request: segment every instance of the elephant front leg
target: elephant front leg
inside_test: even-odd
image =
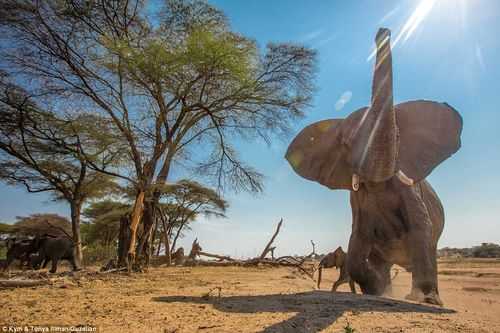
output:
[[[337,288],[344,283],[345,283],[345,281],[341,281],[340,277],[339,280],[335,281],[333,285],[332,286],[331,292],[332,290],[332,292],[336,292]]]
[[[56,273],[57,270],[58,258],[52,258],[52,265],[50,270],[48,271],[51,273]]]
[[[349,279],[349,285],[351,292],[351,293],[356,294],[355,284],[353,280],[350,277]]]
[[[381,279],[383,287],[383,293],[386,295],[392,295],[392,286],[390,274],[392,263],[387,261],[376,251],[372,251],[368,259],[373,268],[377,271],[378,274]]]
[[[346,262],[348,273],[353,281],[357,283],[360,287],[362,292],[366,294],[381,295],[384,291],[384,284],[382,279],[378,272],[372,267],[368,260],[369,255],[372,247],[369,240],[367,238],[356,235],[351,235],[349,243],[347,258]]]
[[[403,198],[407,214],[409,235],[409,248],[412,270],[412,290],[407,299],[439,305],[443,305],[439,296],[437,280],[436,248],[433,243],[432,230],[432,225],[428,211],[416,187],[412,186],[403,188]]]

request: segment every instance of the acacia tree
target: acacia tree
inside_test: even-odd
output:
[[[228,203],[215,191],[202,185],[197,182],[188,180],[181,180],[173,184],[163,185],[154,189],[160,193],[160,204],[158,207],[161,213],[160,219],[164,222],[163,228],[166,253],[167,256],[175,250],[177,241],[185,228],[198,217],[202,215],[206,217],[225,217],[225,213],[228,207]]]
[[[120,223],[120,219],[125,215],[129,214],[131,206],[127,203],[106,199],[105,200],[92,202],[84,211],[83,214],[88,220],[86,227],[86,241],[89,243],[94,243],[99,242],[105,246],[111,246],[117,239],[119,235]]]
[[[113,141],[106,130],[107,126],[100,118],[89,114],[79,114],[72,119],[59,118],[55,113],[43,110],[21,89],[7,81],[4,76],[0,82],[0,179],[12,185],[22,185],[29,193],[51,192],[55,200],[62,200],[69,203],[71,212],[72,236],[77,256],[81,263],[82,257],[80,227],[81,209],[86,200],[103,196],[114,188],[115,184],[109,176],[89,168],[89,159],[94,163],[99,163],[103,168],[110,164],[115,163],[118,155],[110,146]],[[88,149],[87,154],[82,153]]]
[[[264,51],[259,50],[254,41],[231,30],[224,14],[204,1],[166,0],[152,21],[142,1],[104,1],[50,0],[41,2],[0,0],[0,53],[4,70],[18,73],[38,95],[57,92],[63,96],[65,103],[93,108],[110,119],[115,129],[126,143],[134,174],[121,173],[121,177],[131,182],[136,190],[130,225],[129,264],[135,259],[137,227],[144,213],[144,230],[152,230],[158,194],[152,194],[152,200],[145,200],[145,196],[155,184],[165,184],[173,161],[181,159],[202,174],[211,178],[219,188],[229,187],[239,190],[260,191],[262,187],[261,174],[241,161],[233,145],[235,137],[253,138],[260,136],[269,142],[272,133],[286,133],[291,121],[301,116],[311,98],[315,59],[315,51],[291,44],[268,44]]]
[[[16,217],[16,222],[11,229],[14,233],[23,235],[34,236],[49,235],[59,237],[71,237],[72,226],[71,225],[67,218],[54,214],[32,214],[32,215],[25,217],[20,216]]]

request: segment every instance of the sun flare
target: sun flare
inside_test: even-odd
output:
[[[393,48],[397,46],[400,42],[404,43],[409,40],[416,30],[424,21],[434,8],[439,7],[439,10],[452,10],[452,7],[458,6],[460,11],[462,22],[464,25],[465,21],[466,6],[465,5],[466,0],[421,0],[414,9],[397,34],[392,45]],[[372,60],[376,53],[376,48],[374,48],[366,60],[368,61]],[[454,11],[457,8],[453,8]]]

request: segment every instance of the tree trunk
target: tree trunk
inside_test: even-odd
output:
[[[123,215],[120,220],[120,226],[118,240],[118,267],[123,267],[127,266],[127,255],[129,246],[130,238],[130,228],[129,223],[130,221],[128,215]]]
[[[142,217],[144,209],[145,192],[142,189],[137,195],[134,204],[130,220],[130,241],[128,249],[128,257],[127,263],[129,273],[132,269],[132,265],[135,263],[136,253],[137,229]]]
[[[150,255],[151,237],[154,225],[155,214],[154,213],[154,207],[151,202],[144,202],[144,211],[142,219],[143,223],[143,232],[138,244],[137,249],[136,255],[138,259],[143,259],[147,267],[149,264]]]
[[[271,247],[271,246],[279,232],[283,222],[283,219],[280,219],[275,232],[270,240],[267,244],[265,248],[261,254],[259,258],[261,260],[265,258]]]
[[[150,245],[149,249],[150,249],[152,253],[158,252],[156,251],[158,250],[154,247],[156,238],[157,238],[157,233],[159,224],[158,221],[158,217],[156,213],[155,216],[154,226],[151,238]],[[158,247],[159,249],[159,244]]]
[[[83,261],[83,257],[81,240],[80,225],[80,221],[82,202],[77,200],[73,200],[70,205],[71,215],[72,230],[72,234],[75,252],[75,255],[80,266],[82,265]]]
[[[160,254],[162,242],[162,237],[160,234],[158,241],[158,245],[156,249],[156,256],[159,256]]]
[[[183,221],[177,231],[172,244],[171,248],[171,252],[173,253],[175,249],[176,243],[180,235],[181,231],[186,223],[186,221]]]
[[[167,259],[167,265],[171,266],[171,254],[169,242],[169,230],[168,225],[165,219],[165,216],[163,212],[160,207],[157,207],[159,215],[160,218],[162,223],[164,234],[165,254],[165,255]],[[161,245],[161,241],[160,239],[160,243],[159,247]]]
[[[167,265],[169,265],[170,266],[172,262],[172,258],[171,254],[172,254],[170,247],[169,237],[168,232],[166,229],[164,235],[165,251],[165,255],[167,259]]]

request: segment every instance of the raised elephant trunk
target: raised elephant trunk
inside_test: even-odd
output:
[[[322,258],[319,264],[318,271],[318,280],[317,287],[320,288],[321,281],[322,275],[322,269],[324,268],[328,268],[337,267],[337,258],[338,258],[337,254],[339,250],[338,248],[336,251],[328,253],[327,255]]]
[[[322,271],[323,267],[321,264],[321,262],[318,270],[318,277],[317,288],[319,289],[320,287],[322,275]]]
[[[318,290],[320,287],[322,276],[322,271],[326,264],[327,266],[328,261],[331,261],[331,254],[328,254],[324,257],[323,257],[319,264],[318,273],[318,279],[317,286]]]
[[[392,61],[390,41],[390,30],[381,28],[376,35],[377,54],[373,80],[371,106],[365,112],[359,126],[355,131],[352,141],[352,164],[355,172],[365,180],[376,182],[384,181],[392,177],[396,172],[397,156],[399,141],[393,101],[393,90]]]

